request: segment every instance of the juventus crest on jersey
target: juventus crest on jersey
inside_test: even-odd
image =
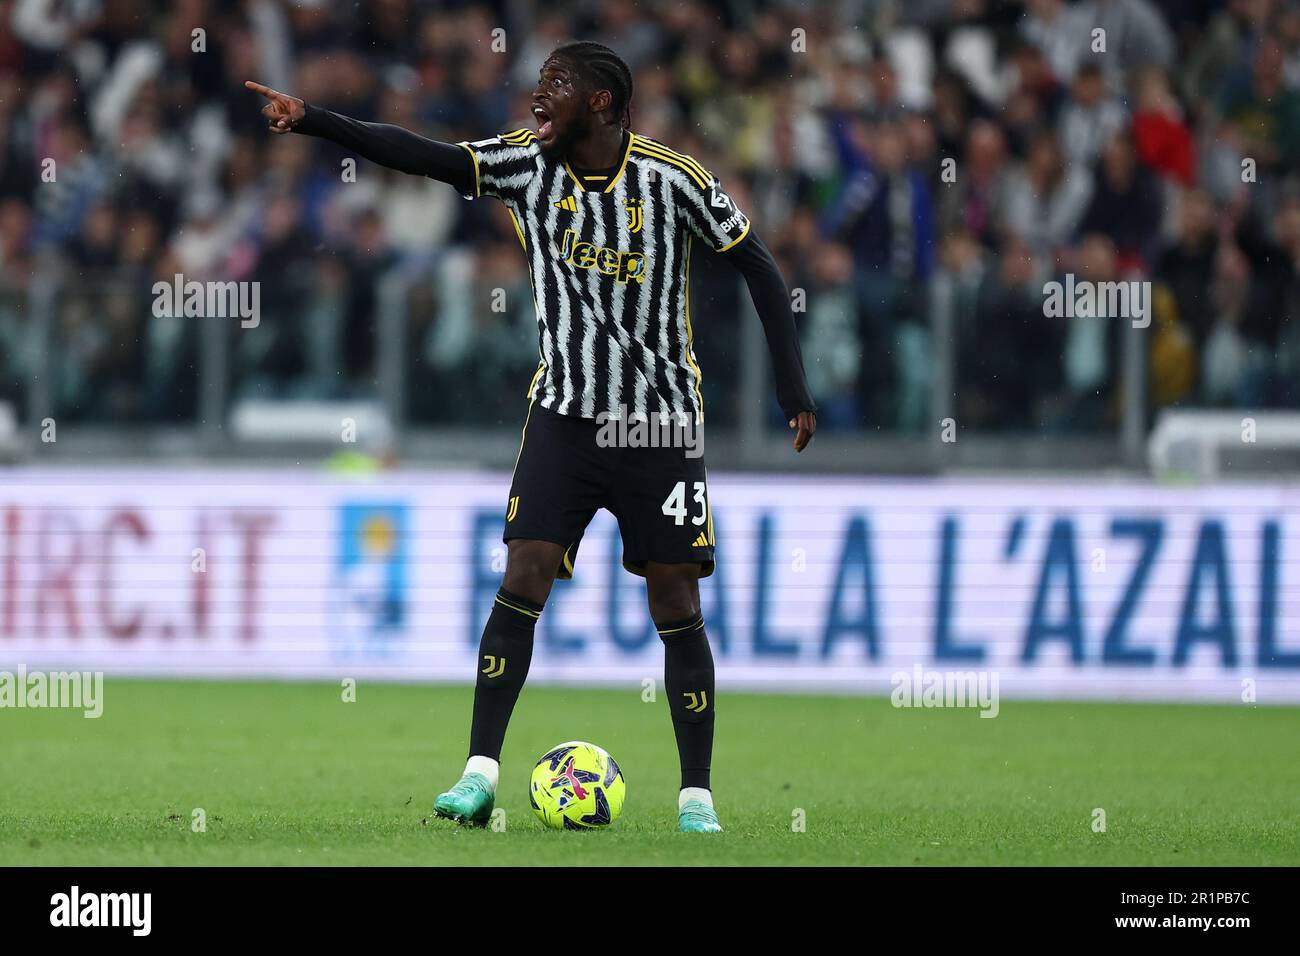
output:
[[[559,414],[584,418],[627,412],[638,415],[682,412],[703,419],[700,373],[693,352],[687,286],[691,247],[696,237],[722,252],[744,239],[750,223],[713,176],[691,157],[672,151],[657,141],[628,132],[620,166],[599,189],[585,186],[565,162],[545,156],[531,130],[519,130],[476,142],[460,143],[474,158],[477,196],[494,196],[508,207],[528,260],[539,326],[540,365],[529,388],[528,397]]]

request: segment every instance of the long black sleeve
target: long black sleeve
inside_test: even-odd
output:
[[[778,402],[787,418],[792,419],[801,411],[816,412],[816,407],[809,390],[804,370],[802,356],[787,286],[772,255],[760,238],[752,232],[723,255],[743,276],[763,327],[773,364]]]
[[[327,139],[373,162],[405,173],[423,175],[450,184],[463,194],[473,194],[475,185],[475,172],[472,158],[467,150],[459,145],[435,141],[394,125],[363,122],[307,104],[305,117],[293,128],[295,132]]]

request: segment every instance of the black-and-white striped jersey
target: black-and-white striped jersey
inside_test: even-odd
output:
[[[524,129],[461,145],[474,157],[476,196],[494,196],[508,207],[528,260],[539,328],[540,364],[527,396],[559,414],[584,418],[626,411],[633,415],[683,412],[703,420],[700,372],[693,353],[687,282],[692,243],[697,237],[721,252],[739,243],[748,232],[750,223],[714,177],[696,161],[649,138],[629,133],[621,163],[602,190],[587,189],[566,162],[544,155],[533,131]]]

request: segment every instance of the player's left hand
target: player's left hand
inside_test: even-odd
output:
[[[816,416],[813,412],[803,411],[789,421],[789,428],[797,430],[793,443],[793,447],[796,452],[802,452],[808,445],[811,440],[816,429]]]

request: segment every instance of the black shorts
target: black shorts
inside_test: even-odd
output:
[[[571,578],[581,537],[596,511],[603,507],[617,518],[623,545],[623,565],[629,572],[644,576],[646,562],[701,564],[701,577],[712,574],[714,566],[714,538],[703,455],[691,458],[682,447],[601,447],[597,437],[602,426],[594,420],[562,416],[534,403],[529,411],[509,493],[503,542],[518,539],[550,541],[566,549],[558,574],[561,579]]]

